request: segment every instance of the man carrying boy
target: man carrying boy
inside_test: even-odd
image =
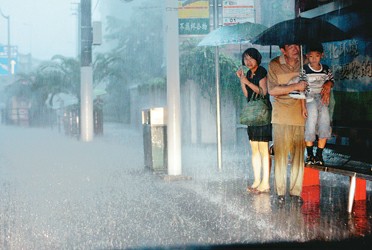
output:
[[[300,48],[298,44],[283,44],[279,46],[282,54],[270,61],[268,69],[268,86],[269,94],[274,97],[272,116],[273,136],[275,156],[274,168],[276,192],[278,196],[278,203],[284,203],[287,189],[287,178],[288,156],[291,156],[290,186],[289,191],[293,201],[299,204],[303,202],[301,196],[304,171],[304,152],[305,148],[304,137],[304,130],[305,120],[301,113],[302,109],[302,105],[301,100],[292,98],[288,94],[293,91],[304,91],[307,86],[307,82],[303,81],[298,81],[290,85],[286,84],[292,79],[299,76],[300,68]]]
[[[329,109],[329,97],[330,91],[334,84],[334,81],[332,73],[328,66],[320,63],[320,61],[324,54],[322,44],[318,43],[312,43],[307,46],[307,53],[306,55],[309,63],[304,66],[304,72],[306,76],[309,88],[309,91],[306,96],[306,101],[302,99],[302,115],[306,118],[305,131],[305,140],[307,155],[305,162],[306,166],[311,164],[324,166],[324,162],[322,152],[326,145],[327,139],[331,137],[331,131]],[[315,156],[313,153],[314,141],[316,140],[316,136],[318,136],[317,150]]]

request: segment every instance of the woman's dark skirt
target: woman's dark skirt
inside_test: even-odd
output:
[[[250,141],[260,141],[267,142],[272,141],[272,126],[270,123],[269,125],[259,126],[248,126],[247,132]]]

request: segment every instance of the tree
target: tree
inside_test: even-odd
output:
[[[50,99],[50,105],[53,100],[54,95],[61,93],[71,94],[80,100],[80,62],[74,58],[70,58],[58,55],[52,57],[53,60],[42,63],[37,69],[35,74],[36,80],[35,78],[34,90],[38,90],[45,94],[51,95]]]
[[[44,62],[35,70],[28,74],[18,74],[16,80],[4,90],[5,91],[7,98],[17,97],[15,98],[26,100],[31,103],[31,107],[29,110],[31,125],[45,125],[51,115],[50,108],[53,102],[53,98],[56,94],[63,93],[69,94],[75,96],[79,101],[80,97],[80,64],[77,59],[65,57],[60,55],[56,55],[49,61]],[[48,101],[49,108],[45,103]]]
[[[198,41],[191,39],[181,45],[180,71],[181,83],[185,83],[188,79],[196,82],[200,87],[203,95],[211,100],[211,102],[215,99],[216,91],[216,85],[215,64],[214,55],[215,51],[213,47],[198,47],[197,45]],[[234,101],[239,106],[243,97],[241,91],[240,83],[237,79],[235,73],[238,68],[239,63],[234,61],[232,58],[228,57],[222,53],[219,54],[220,76],[220,83],[221,95],[225,94],[233,97]]]
[[[163,27],[163,7],[158,2],[154,5],[154,1],[147,1],[134,12],[128,22],[112,16],[107,17],[107,25],[106,30],[108,35],[105,37],[106,41],[113,45],[112,49],[106,53],[95,54],[94,67],[94,77],[95,81],[103,81],[107,83],[107,90],[110,96],[105,105],[111,105],[107,102],[112,102],[112,107],[110,111],[114,109],[114,105],[120,105],[120,108],[115,108],[119,113],[129,109],[130,100],[126,100],[128,88],[134,85],[140,86],[140,90],[153,88],[144,88],[143,85],[164,84],[162,88],[166,91],[166,82],[164,50]],[[215,72],[214,53],[212,48],[201,48],[196,46],[197,42],[195,39],[188,39],[188,43],[184,43],[180,50],[181,57],[180,62],[181,84],[185,84],[186,80],[191,79],[201,86],[204,95],[214,97],[216,92],[215,87]],[[232,59],[221,54],[219,60],[221,72],[221,86],[222,94],[227,93],[232,94],[237,103],[242,97],[239,81],[236,80],[235,72],[237,69],[237,65]],[[125,12],[125,5],[122,5]],[[118,112],[115,116],[119,116]]]
[[[140,6],[140,11],[135,11],[133,15],[128,21],[124,21],[118,18],[111,16],[107,16],[107,21],[106,30],[108,35],[105,36],[106,42],[113,45],[110,51],[102,53],[96,53],[94,56],[93,68],[94,66],[94,82],[103,82],[107,85],[106,90],[109,95],[105,103],[105,114],[113,116],[119,118],[119,121],[129,121],[129,109],[130,105],[129,94],[129,87],[136,85],[151,84],[158,81],[159,78],[164,78],[163,36],[159,35],[163,32],[162,19],[163,10],[159,4],[152,1],[147,1]],[[122,5],[125,12],[125,5]]]

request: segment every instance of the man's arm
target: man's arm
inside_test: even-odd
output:
[[[327,81],[327,82],[323,84],[321,92],[322,99],[322,103],[325,105],[329,105],[330,97],[331,88],[333,87],[333,82],[331,81]]]
[[[305,90],[307,86],[307,82],[305,81],[301,81],[293,84],[287,85],[281,84],[283,85],[279,85],[278,82],[276,74],[273,70],[269,63],[268,78],[268,91],[270,95],[275,96],[286,95],[293,91],[303,91]]]
[[[327,66],[328,70],[327,71],[328,76],[328,80],[323,84],[321,92],[322,99],[322,103],[325,105],[329,105],[330,99],[330,95],[331,89],[334,85],[334,79],[332,71]]]
[[[306,104],[306,100],[305,99],[301,99],[302,113],[303,117],[306,119],[308,116],[307,108]]]
[[[273,96],[287,95],[288,94],[293,91],[303,91],[305,90],[307,86],[307,82],[305,81],[301,81],[299,82],[294,84],[288,85],[278,85],[269,90],[269,94]]]

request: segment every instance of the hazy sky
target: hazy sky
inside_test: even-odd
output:
[[[50,59],[53,55],[58,54],[75,57],[77,54],[77,5],[73,3],[81,2],[78,0],[0,0],[0,7],[4,15],[10,16],[11,45],[18,46],[18,51],[23,54],[31,52],[33,57],[40,59],[46,60]],[[7,20],[0,15],[0,44],[7,45]]]

